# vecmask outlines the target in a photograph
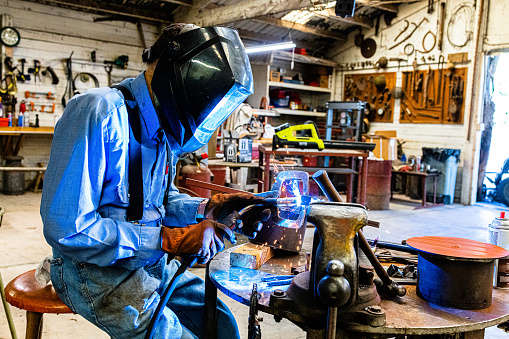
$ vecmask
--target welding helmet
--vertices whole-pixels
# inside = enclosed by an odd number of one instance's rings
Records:
[[[178,35],[164,47],[157,63],[151,83],[156,108],[160,123],[166,135],[173,154],[177,156],[197,150],[203,145],[207,143],[214,132],[224,121],[253,91],[253,81],[251,67],[244,47],[236,30],[232,28],[222,27],[207,27],[194,29]]]

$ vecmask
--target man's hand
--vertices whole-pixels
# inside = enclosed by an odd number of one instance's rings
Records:
[[[256,205],[263,205],[266,199],[247,193],[236,193],[232,194],[215,194],[210,200],[207,206],[206,217],[223,223],[227,217],[235,211],[239,212],[247,206]],[[250,238],[256,237],[256,232],[260,230],[262,226],[262,222],[268,220],[271,214],[270,209],[263,206],[254,206],[241,215],[241,223],[233,230],[243,234]]]
[[[162,249],[171,254],[180,256],[193,255],[198,256],[198,264],[204,264],[208,261],[217,253],[224,249],[223,237],[226,237],[230,242],[235,243],[235,236],[229,227],[211,220],[205,220],[200,223],[181,228],[171,228],[163,227],[161,236],[162,238]]]

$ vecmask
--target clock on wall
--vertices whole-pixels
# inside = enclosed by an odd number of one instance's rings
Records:
[[[18,45],[20,41],[20,34],[15,28],[10,26],[7,26],[0,29],[0,40],[2,44],[8,47],[13,47]]]

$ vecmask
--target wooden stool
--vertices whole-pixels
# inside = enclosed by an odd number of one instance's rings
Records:
[[[36,281],[35,276],[35,269],[20,275],[8,283],[5,289],[6,300],[13,306],[27,311],[26,339],[40,339],[42,334],[43,316],[44,313],[54,313],[58,314],[65,313],[73,313],[61,300],[54,289],[52,285],[47,285],[43,286]]]

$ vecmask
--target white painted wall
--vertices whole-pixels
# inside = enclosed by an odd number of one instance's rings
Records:
[[[486,35],[484,39],[484,51],[488,51],[501,48],[509,48],[509,31],[507,28],[507,21],[509,17],[509,3],[506,1],[489,0],[488,17]]]
[[[16,65],[21,58],[27,59],[26,72],[28,67],[33,67],[33,59],[41,60],[42,66],[51,66],[56,72],[60,80],[59,85],[52,85],[50,77],[42,77],[42,82],[32,80],[26,83],[18,82],[16,115],[19,111],[19,102],[24,99],[24,91],[43,92],[52,92],[57,98],[53,101],[38,99],[31,99],[50,104],[56,102],[56,113],[39,113],[40,126],[53,126],[56,115],[61,115],[63,110],[61,99],[66,87],[67,79],[64,71],[65,61],[73,51],[73,73],[88,72],[93,74],[98,78],[100,86],[107,86],[107,74],[103,65],[103,60],[113,60],[121,55],[129,55],[128,69],[113,68],[112,75],[113,84],[125,78],[138,75],[144,68],[141,58],[143,47],[135,24],[118,21],[94,22],[96,15],[19,0],[0,0],[0,15],[8,15],[12,17],[12,26],[19,30],[21,37],[20,44],[13,48],[13,60]],[[24,145],[19,155],[26,157],[22,163],[26,166],[36,166],[37,162],[48,163],[51,142],[51,137],[45,136],[36,137],[30,136],[25,139]],[[146,44],[151,46],[158,34],[158,27],[142,23]],[[91,62],[90,55],[91,51],[96,51],[96,63]],[[35,114],[31,112],[31,121],[35,123]],[[27,179],[34,175],[26,173]],[[94,87],[91,80],[89,86]]]
[[[457,24],[451,28],[450,34],[452,41],[457,44],[466,40],[465,30],[471,31],[472,35],[470,40],[464,48],[456,48],[449,43],[447,37],[447,24],[453,12],[464,1],[458,0],[446,1],[446,23],[444,34],[442,55],[447,59],[448,54],[455,53],[468,52],[470,62],[464,65],[458,65],[458,67],[468,67],[468,73],[465,91],[466,95],[464,103],[464,123],[460,125],[416,124],[400,124],[400,100],[396,100],[394,112],[394,118],[392,123],[371,123],[371,130],[396,130],[398,137],[406,142],[403,148],[406,155],[422,155],[422,147],[433,147],[461,149],[461,159],[456,188],[457,194],[463,185],[462,181],[471,179],[470,174],[466,177],[460,173],[467,162],[467,168],[471,167],[473,147],[472,140],[467,142],[467,135],[471,110],[470,106],[473,78],[473,65],[472,58],[474,57],[475,45],[473,40],[477,16],[476,10],[472,5],[469,20],[456,20]],[[389,62],[389,68],[381,71],[398,72],[397,86],[401,85],[401,71],[411,71],[415,55],[409,56],[405,55],[403,51],[405,44],[412,43],[416,49],[423,50],[422,41],[425,34],[429,31],[436,33],[437,29],[438,4],[435,2],[435,11],[431,14],[427,13],[427,1],[404,5],[400,5],[398,16],[388,28],[382,19],[378,36],[374,36],[374,29],[363,31],[364,39],[373,38],[377,44],[377,49],[375,55],[369,59],[374,63],[382,56],[389,58],[405,58],[407,62],[402,62],[399,72],[396,61]],[[358,31],[349,34],[349,40],[331,51],[328,55],[341,64],[349,64],[367,60],[361,56],[360,48],[354,45],[354,37]],[[388,49],[395,44],[394,39],[405,26],[404,19],[418,24],[423,18],[428,19],[414,33],[411,38],[392,50]],[[369,73],[377,72],[373,69],[367,70],[357,66],[355,71],[338,71],[335,99],[342,100],[344,75],[360,72]],[[437,62],[440,51],[435,47],[429,54],[416,53],[420,69],[425,69],[429,66],[423,64],[421,57],[434,56]],[[465,204],[471,203],[468,197],[462,198],[461,202]],[[409,31],[408,30],[398,39],[398,43]],[[427,41],[426,47],[430,47],[431,39]],[[435,70],[438,65],[430,65]],[[461,196],[456,194],[456,198]]]

